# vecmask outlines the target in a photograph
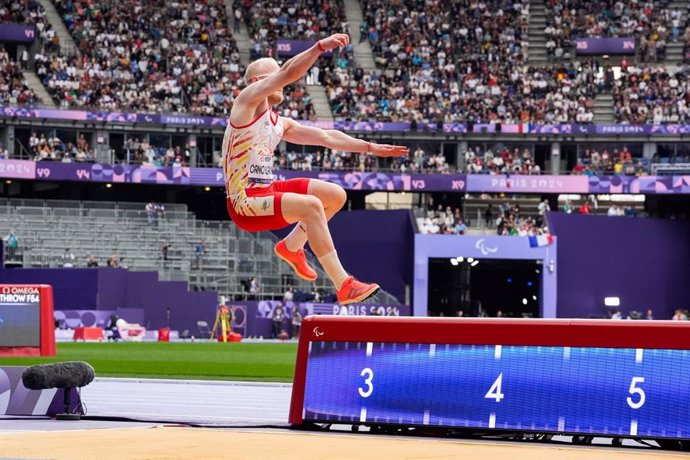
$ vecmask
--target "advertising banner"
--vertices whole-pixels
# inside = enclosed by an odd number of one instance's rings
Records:
[[[278,56],[283,57],[292,57],[314,46],[316,42],[312,41],[300,40],[290,40],[282,39],[277,41],[277,52]],[[322,53],[322,57],[332,57],[332,51],[327,51]]]
[[[36,31],[34,25],[8,24],[0,24],[0,42],[26,43],[27,44],[33,43],[36,37]]]
[[[276,301],[241,301],[226,303],[232,312],[232,319],[231,324],[233,331],[241,334],[245,337],[257,337],[272,338],[274,328],[287,331],[290,336],[294,335],[294,329],[292,325],[293,310],[298,309],[303,318],[310,315],[366,316],[411,316],[411,307],[406,305],[355,304],[343,306],[336,303],[284,302]],[[274,314],[279,304],[283,311],[283,320],[274,326]]]
[[[472,192],[485,192],[490,193],[494,192],[515,193],[589,193],[588,176],[551,176],[497,175],[467,175],[467,191]]]
[[[576,53],[579,55],[601,55],[610,54],[614,55],[631,54],[635,54],[636,49],[634,37],[608,37],[604,38],[576,38]]]

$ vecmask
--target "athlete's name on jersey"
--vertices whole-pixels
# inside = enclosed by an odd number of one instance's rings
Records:
[[[264,165],[258,165],[252,164],[250,167],[250,175],[254,175],[256,174],[265,176],[266,175],[272,175],[273,173],[272,166]]]

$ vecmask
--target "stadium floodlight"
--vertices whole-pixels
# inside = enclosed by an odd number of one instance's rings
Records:
[[[454,258],[452,258],[451,257],[450,262],[453,266],[457,266],[458,265],[458,261]]]
[[[470,265],[473,267],[474,267],[479,264],[479,261],[478,260],[474,260]]]
[[[468,259],[467,257],[467,262],[470,263],[470,264],[474,262],[474,258],[470,257]]]
[[[605,297],[604,302],[605,306],[610,307],[619,307],[620,305],[620,298],[618,297]]]
[[[456,258],[457,262],[462,263],[464,261],[464,257],[460,256],[459,256]]]

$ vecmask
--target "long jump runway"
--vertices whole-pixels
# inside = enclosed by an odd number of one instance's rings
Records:
[[[266,458],[300,459],[407,458],[536,459],[608,459],[687,458],[687,455],[648,449],[570,446],[562,444],[540,444],[482,440],[463,440],[339,433],[286,430],[290,398],[291,384],[99,378],[82,390],[82,399],[86,406],[88,420],[66,421],[0,418],[0,458],[34,458],[76,459],[115,458],[121,459]],[[192,428],[188,424],[209,426],[214,428]]]

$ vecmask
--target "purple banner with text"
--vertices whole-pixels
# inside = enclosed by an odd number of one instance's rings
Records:
[[[314,126],[324,129],[333,129],[352,132],[442,132],[449,135],[470,133],[479,134],[529,134],[552,135],[598,135],[602,136],[635,135],[652,135],[657,136],[690,134],[690,125],[671,124],[657,125],[581,124],[511,124],[479,123],[469,126],[463,123],[421,123],[413,124],[406,122],[340,121],[313,121],[298,120],[302,125]],[[150,114],[119,112],[81,111],[39,108],[33,107],[1,107],[0,117],[15,119],[17,118],[43,120],[64,120],[73,121],[168,126],[205,127],[220,131],[226,128],[228,120],[224,117],[209,117],[186,114]]]
[[[278,56],[285,57],[292,57],[314,46],[316,42],[312,41],[300,40],[287,40],[281,39],[277,41],[277,52]],[[320,54],[324,57],[332,57],[332,51],[327,51]]]
[[[479,192],[534,193],[588,193],[589,189],[588,180],[587,176],[534,176],[512,175],[467,175],[467,191],[472,192]]]
[[[655,194],[690,194],[690,176],[672,175],[635,177],[631,176],[610,176],[540,175],[528,176],[520,175],[404,174],[388,172],[318,172],[290,171],[276,170],[276,178],[280,180],[296,178],[314,178],[337,184],[347,190],[389,191],[393,192],[410,191],[486,192],[521,193],[632,193]],[[224,186],[222,170],[217,168],[163,167],[132,165],[115,165],[103,164],[36,162],[24,160],[0,160],[0,178],[11,179],[106,182],[117,183],[138,183],[170,185]]]
[[[605,38],[576,38],[576,53],[580,55],[598,55],[613,54],[617,55],[626,54],[635,54],[636,50],[634,37],[609,37]]]
[[[51,180],[86,181],[121,183],[143,183],[188,185],[190,181],[190,168],[184,167],[163,167],[132,165],[116,165],[102,164],[37,162],[35,170],[35,178]],[[33,163],[28,161],[25,163]]]
[[[273,336],[274,320],[274,313],[279,305],[283,311],[282,320],[275,325],[277,329],[286,331],[292,337],[295,332],[292,323],[293,310],[298,309],[303,318],[310,315],[366,316],[411,316],[411,307],[406,305],[353,304],[344,306],[333,303],[327,303],[264,301],[227,302],[232,312],[232,330],[241,334],[245,337],[260,337],[269,338]]]
[[[36,31],[34,25],[8,24],[0,24],[0,42],[28,43],[27,44],[33,43],[36,37]]]

